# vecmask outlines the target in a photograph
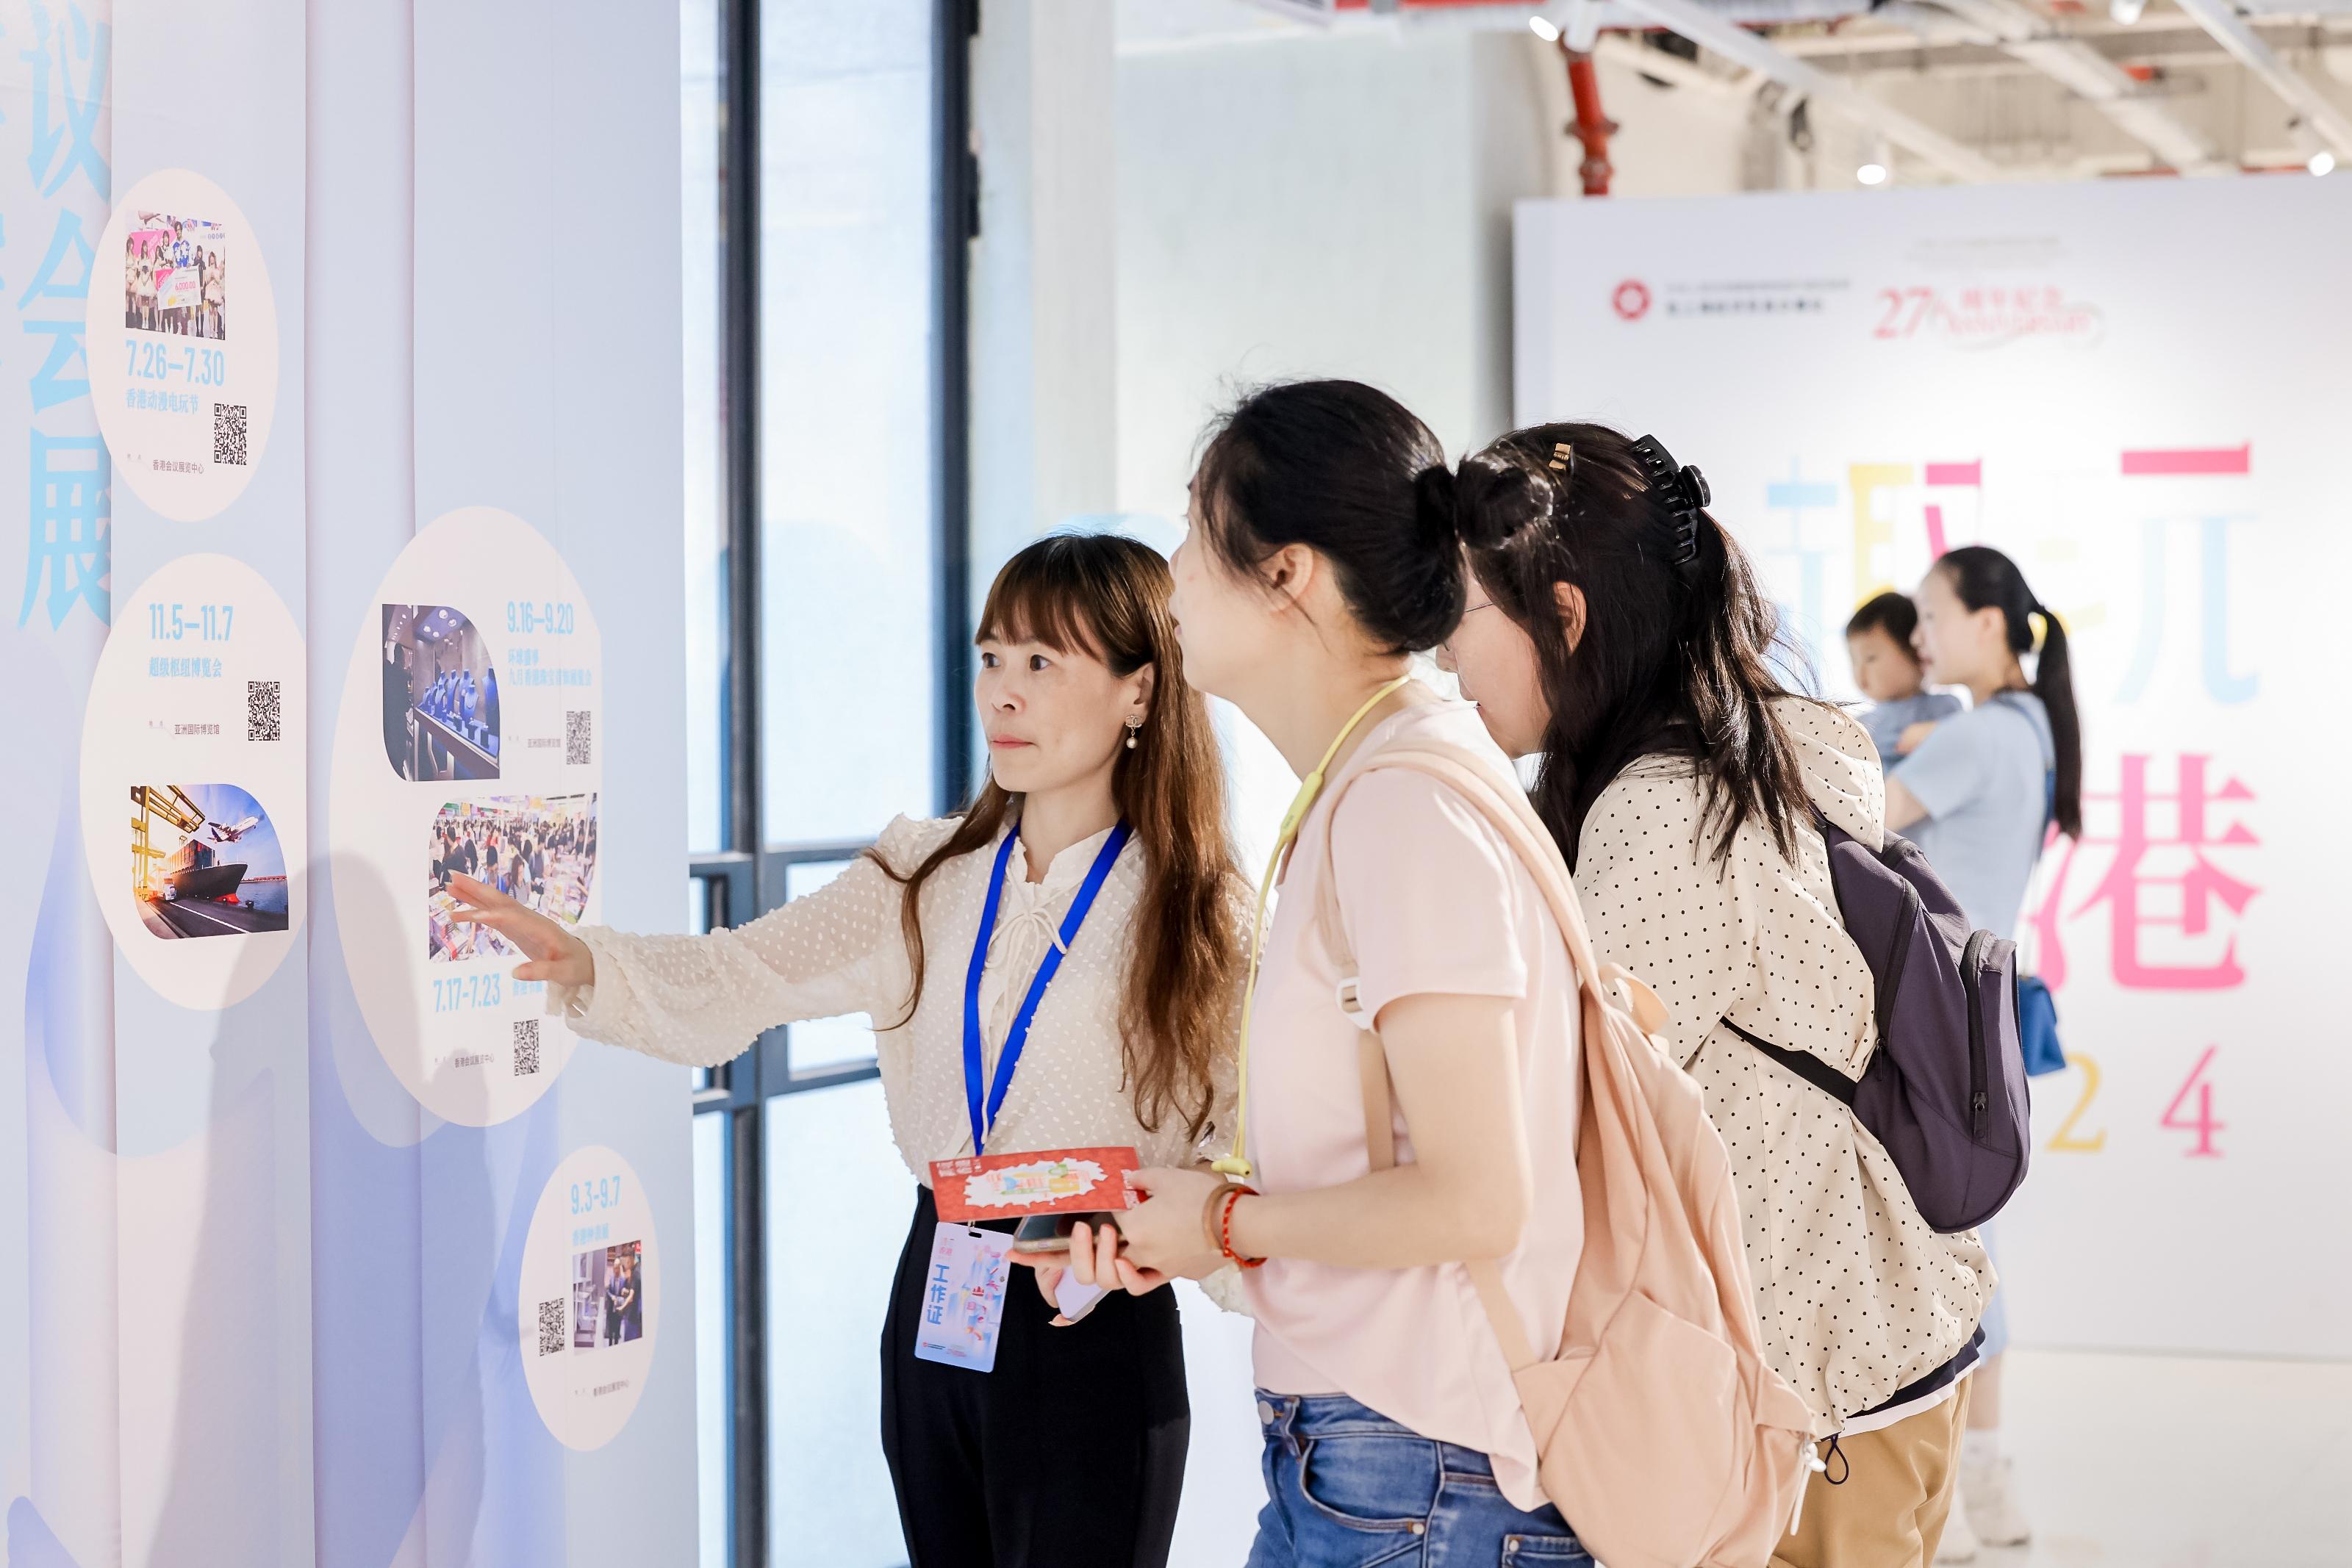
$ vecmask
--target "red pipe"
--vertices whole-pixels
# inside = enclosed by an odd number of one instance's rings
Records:
[[[1592,55],[1570,49],[1563,38],[1559,47],[1565,60],[1576,116],[1570,127],[1581,144],[1585,155],[1580,166],[1583,194],[1590,196],[1608,195],[1612,167],[1608,158],[1608,139],[1619,127],[1604,116]]]

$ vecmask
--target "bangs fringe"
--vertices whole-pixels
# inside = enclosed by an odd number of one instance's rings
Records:
[[[1071,535],[1041,541],[1044,547],[1023,551],[1011,561],[992,583],[982,610],[975,642],[1034,643],[1062,653],[1105,657],[1101,641],[1083,607],[1107,587],[1076,548],[1060,548]]]

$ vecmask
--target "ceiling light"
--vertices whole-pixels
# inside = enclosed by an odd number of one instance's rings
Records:
[[[1539,39],[1548,44],[1557,42],[1560,37],[1560,28],[1545,16],[1534,15],[1528,17],[1528,27]]]
[[[2313,176],[2325,176],[2335,169],[2337,160],[2334,151],[2305,116],[2298,115],[2288,122],[2288,130],[2295,150],[2305,155],[2305,166]]]
[[[2119,25],[2127,26],[2137,24],[2145,11],[2147,0],[2110,0],[2110,13],[2112,20]]]
[[[1865,131],[1861,136],[1857,152],[1858,164],[1855,174],[1857,182],[1866,187],[1875,187],[1888,183],[1891,177],[1892,159],[1888,140],[1882,131]]]

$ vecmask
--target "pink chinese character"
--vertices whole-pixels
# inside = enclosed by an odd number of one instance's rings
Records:
[[[2112,838],[2090,832],[2067,845],[2050,890],[2031,918],[2040,939],[2042,976],[2053,988],[2063,984],[2067,969],[2061,919],[2080,915],[2103,901],[2108,905],[2112,974],[2118,984],[2134,989],[2189,990],[2229,988],[2242,984],[2244,973],[2235,957],[2235,933],[2228,935],[2218,960],[2205,965],[2159,965],[2143,960],[2140,939],[2147,926],[2177,926],[2185,937],[2204,937],[2211,930],[2216,900],[2232,915],[2242,914],[2260,889],[2229,875],[2206,855],[2206,849],[2252,847],[2260,841],[2242,821],[2232,821],[2216,835],[2209,820],[2209,806],[2252,801],[2252,792],[2234,778],[2210,790],[2206,779],[2210,757],[2187,753],[2177,758],[2177,791],[2150,793],[2147,779],[2148,756],[2126,754],[2121,759],[2121,787],[2116,794],[2085,793],[2085,800],[2117,802],[2117,830]],[[2067,878],[2082,843],[2113,844],[2115,852],[2105,874],[2084,901],[2070,911],[2061,910]],[[2189,850],[2188,866],[2175,874],[2161,874],[2144,863],[2152,851],[2170,848]],[[2143,897],[2157,887],[2178,887],[2178,915],[2143,908]],[[2163,801],[2176,805],[2174,833],[2159,837],[2151,830],[2149,806]]]

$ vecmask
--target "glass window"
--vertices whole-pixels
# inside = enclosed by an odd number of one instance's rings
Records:
[[[726,538],[729,498],[726,423],[724,147],[726,100],[723,0],[681,0],[682,256],[684,477],[688,851],[702,853],[728,846],[725,810],[728,612]]]
[[[939,197],[947,189],[935,174],[937,102],[956,112],[961,95],[937,93],[934,47],[961,53],[964,28],[937,38],[938,0],[681,0],[689,851],[789,849],[828,855],[872,839],[895,813],[940,810],[937,691],[950,659],[938,636],[937,578],[942,476],[937,308]],[[776,1082],[772,1056],[697,1075],[698,1384],[704,1568],[733,1568],[730,1448],[765,1446],[769,1563],[895,1568],[906,1558],[878,1437],[878,1335],[913,1195],[882,1103],[871,1021],[862,1016],[793,1024],[786,1054],[793,1074],[835,1077],[833,1087]],[[754,1138],[767,1175],[765,1257],[729,1230],[730,1139]],[[757,899],[770,904],[821,888],[847,861],[764,865]],[[765,1408],[734,1409],[729,1356],[761,1333],[769,1346]],[[763,1278],[762,1323],[732,1321],[726,1281],[740,1267]],[[757,568],[726,546],[747,505],[758,527]],[[728,227],[729,193],[757,191],[758,232]],[[760,800],[735,793],[747,746],[761,746]],[[729,1085],[771,1096],[753,1118],[726,1114]],[[758,628],[728,619],[730,597],[758,594]],[[700,885],[690,892],[688,928],[708,925]],[[756,734],[737,720],[730,703],[748,696]],[[757,821],[757,843],[732,842],[746,817]],[[747,435],[756,448],[756,470],[737,466]]]
[[[907,1552],[879,1437],[879,1337],[917,1186],[892,1145],[879,1081],[774,1097],[767,1103],[770,1562],[778,1568],[898,1568]]]
[[[932,0],[761,0],[760,241],[761,684],[765,835],[772,844],[870,838],[897,812],[934,810],[937,650],[934,607]]]

